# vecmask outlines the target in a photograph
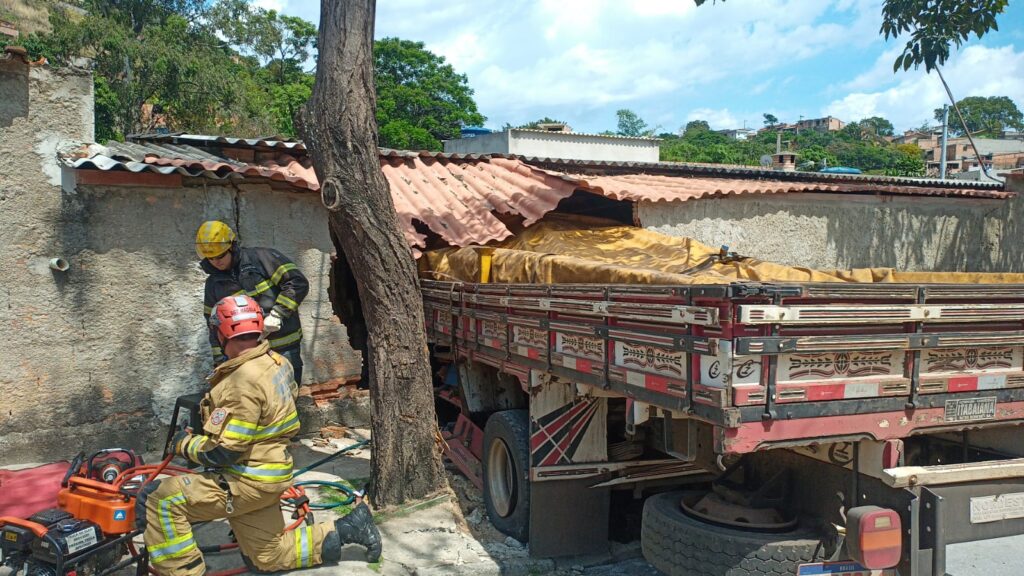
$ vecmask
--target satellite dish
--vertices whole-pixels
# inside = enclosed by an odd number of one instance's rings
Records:
[[[761,156],[759,160],[761,166],[767,167],[772,165],[772,157],[766,154]]]

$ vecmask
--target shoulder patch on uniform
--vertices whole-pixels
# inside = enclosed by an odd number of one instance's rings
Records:
[[[210,419],[210,423],[214,426],[219,426],[226,420],[228,413],[224,408],[216,408],[211,414]]]

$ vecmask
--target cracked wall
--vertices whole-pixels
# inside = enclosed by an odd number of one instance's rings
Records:
[[[75,172],[59,167],[56,150],[93,139],[92,78],[88,71],[26,67],[21,61],[0,61],[0,103],[23,90],[29,94],[27,109],[0,105],[0,119],[10,118],[9,125],[0,124],[0,218],[0,312],[6,340],[0,350],[0,388],[5,392],[0,411],[0,463],[47,461],[71,456],[78,451],[118,446],[159,450],[176,396],[201,390],[212,366],[202,314],[203,273],[194,250],[194,232],[204,219],[221,219],[236,224],[243,245],[275,247],[293,259],[310,280],[310,294],[300,308],[304,331],[305,383],[329,389],[359,375],[361,358],[350,348],[344,327],[333,313],[328,297],[328,271],[332,246],[318,195],[273,190],[267,185],[211,185],[198,179],[176,187],[74,185]],[[67,272],[52,271],[47,264],[54,257],[66,258],[71,267]]]

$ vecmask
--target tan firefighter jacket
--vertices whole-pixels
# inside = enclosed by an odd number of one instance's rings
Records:
[[[221,364],[209,379],[211,389],[201,403],[204,434],[192,437],[184,448],[185,456],[191,460],[209,466],[218,460],[214,453],[224,453],[225,448],[233,455],[241,453],[239,458],[217,469],[229,483],[240,481],[268,491],[280,491],[291,481],[293,463],[288,449],[289,439],[298,432],[300,425],[295,403],[298,392],[290,363],[279,354],[270,350],[270,344],[264,341],[259,346]]]

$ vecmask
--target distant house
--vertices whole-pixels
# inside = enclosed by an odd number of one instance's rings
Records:
[[[795,123],[781,123],[776,125],[763,128],[757,132],[771,131],[788,132],[796,132],[809,130],[813,130],[823,132],[831,132],[838,131],[844,128],[847,123],[837,118],[830,116],[822,118],[808,119],[802,119]]]
[[[804,119],[799,121],[795,124],[796,130],[814,130],[824,132],[838,131],[847,125],[840,119],[830,116],[822,118],[810,119]]]
[[[949,138],[946,149],[947,163],[947,173],[965,172],[978,169],[983,162],[987,168],[998,170],[1008,170],[1024,167],[1024,140],[1012,139],[998,139],[974,138],[979,153],[976,154],[967,137]],[[937,174],[941,160],[941,144],[925,151],[925,159],[929,170],[934,170]],[[977,154],[981,156],[980,162]]]
[[[906,131],[900,136],[894,138],[893,142],[897,144],[914,144],[919,146],[922,150],[927,151],[940,145],[941,133],[941,128],[936,129],[922,130],[910,130]]]
[[[744,141],[755,136],[758,132],[757,130],[748,128],[741,128],[735,129],[718,130],[717,132],[735,140]]]

